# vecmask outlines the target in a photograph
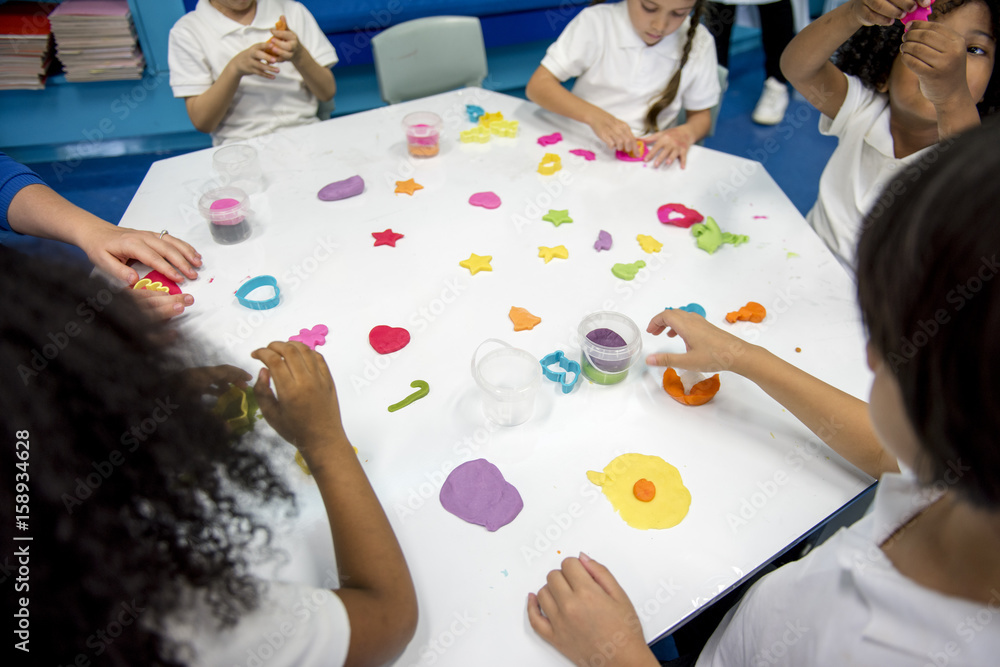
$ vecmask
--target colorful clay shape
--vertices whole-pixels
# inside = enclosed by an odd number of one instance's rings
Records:
[[[605,250],[610,250],[612,246],[612,238],[609,232],[602,230],[599,233],[598,237],[594,244],[594,248],[598,251]]]
[[[539,257],[543,257],[546,264],[550,262],[553,258],[568,259],[568,250],[563,244],[555,247],[551,247],[539,246]]]
[[[538,138],[537,143],[542,146],[547,146],[556,144],[562,141],[563,138],[560,132],[556,132],[551,134],[543,136]]]
[[[485,111],[482,107],[475,105],[466,105],[466,111],[470,122],[474,123],[478,121],[480,117],[484,115]]]
[[[571,149],[569,153],[582,157],[587,161],[594,161],[596,158],[596,154],[592,151],[584,149]]]
[[[900,20],[905,27],[903,32],[908,32],[910,22],[915,21],[913,20],[925,21],[929,20],[929,17],[932,12],[933,0],[928,7],[920,7],[919,5],[912,11],[903,16]]]
[[[469,270],[471,275],[474,275],[481,271],[492,271],[491,262],[493,256],[481,256],[471,253],[469,258],[459,262],[459,265]]]
[[[564,210],[558,210],[550,209],[547,214],[542,217],[542,220],[552,222],[557,227],[562,224],[567,223],[572,223],[573,219],[569,215],[568,209]]]
[[[169,288],[163,285],[159,282],[154,282],[147,278],[143,278],[136,282],[132,287],[133,290],[157,291],[165,294],[169,293]]]
[[[656,492],[654,483],[642,477],[641,479],[637,480],[633,486],[633,496],[638,500],[642,502],[650,502],[655,498]]]
[[[708,316],[705,310],[699,303],[689,303],[688,305],[677,308],[677,310],[681,310],[685,311],[702,316],[703,318]],[[667,307],[666,310],[672,310],[675,308]]]
[[[319,191],[317,196],[320,200],[327,201],[333,201],[340,200],[356,196],[360,194],[364,191],[365,185],[363,178],[358,175],[356,175],[346,179],[328,184]]]
[[[494,192],[488,191],[473,194],[469,199],[469,204],[488,209],[496,209],[502,204],[501,199]]]
[[[460,141],[463,143],[485,143],[489,142],[491,135],[489,127],[478,125],[477,126],[460,132]]]
[[[715,220],[709,216],[704,223],[695,224],[690,228],[692,234],[696,239],[697,246],[710,254],[714,254],[720,245],[727,243],[737,246],[742,244],[748,242],[749,238],[745,235],[737,235],[726,232],[722,232]]]
[[[737,311],[731,312],[726,315],[726,320],[730,323],[734,323],[738,321],[748,321],[756,323],[761,323],[766,316],[766,309],[762,304],[751,301]]]
[[[510,307],[509,316],[514,325],[514,331],[532,330],[537,324],[541,323],[542,319],[530,313],[527,309],[519,307]]]
[[[410,387],[418,390],[393,405],[388,406],[388,411],[393,412],[397,411],[424,397],[429,394],[429,387],[428,383],[422,380],[416,380],[411,383]]]
[[[477,459],[460,464],[449,474],[441,488],[439,499],[444,509],[467,522],[483,526],[492,533],[515,519],[523,507],[523,502],[516,488],[507,482],[498,468],[484,459]]]
[[[637,239],[643,251],[650,254],[659,252],[662,248],[663,244],[652,237],[647,235],[638,234]]]
[[[403,349],[410,341],[410,333],[404,328],[391,327],[386,325],[378,325],[371,329],[369,336],[370,345],[380,354],[388,354]]]
[[[172,280],[157,270],[152,270],[142,278],[148,280],[152,283],[160,283],[162,287],[166,287],[169,294],[180,294],[182,291],[175,281]]]
[[[625,151],[619,150],[616,151],[615,156],[618,160],[632,162],[643,161],[648,154],[650,149],[643,141],[639,140],[637,142],[637,150],[633,153],[629,153]]]
[[[668,367],[664,373],[662,382],[665,391],[675,400],[685,405],[692,406],[698,406],[703,405],[711,400],[720,389],[720,377],[718,373],[707,379],[701,379],[693,383],[690,392],[686,392],[683,381],[673,368]],[[705,378],[699,373],[692,373],[692,378]]]
[[[315,350],[318,345],[324,345],[329,331],[328,327],[322,324],[318,324],[310,329],[301,329],[299,333],[290,337],[288,341],[296,341],[301,342],[306,345],[311,349]]]
[[[394,192],[397,193],[407,194],[411,196],[418,190],[424,189],[422,185],[416,182],[413,178],[403,181],[396,181],[396,188]]]
[[[539,164],[537,169],[538,173],[545,175],[551,175],[561,170],[561,159],[559,155],[550,153],[546,153]]]
[[[613,274],[617,277],[627,281],[633,280],[640,269],[646,266],[645,262],[641,260],[631,264],[621,263],[616,263],[611,270]]]
[[[391,228],[381,232],[373,232],[372,235],[375,240],[374,246],[386,246],[395,247],[397,241],[405,236],[405,235],[393,232]]]
[[[657,211],[657,217],[661,223],[672,225],[683,228],[689,228],[693,225],[703,221],[704,217],[702,214],[681,204],[675,203],[670,203],[659,207]]]

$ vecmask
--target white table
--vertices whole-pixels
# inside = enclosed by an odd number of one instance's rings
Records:
[[[268,186],[251,200],[257,215],[252,238],[236,246],[216,245],[195,208],[198,194],[212,178],[210,149],[154,163],[122,220],[122,225],[170,232],[194,244],[205,257],[200,278],[186,287],[197,301],[179,326],[219,347],[218,359],[256,372],[251,350],[322,322],[331,329],[323,352],[337,380],[344,422],[408,558],[420,603],[419,630],[398,665],[560,664],[554,651],[531,631],[525,612],[526,594],[541,587],[548,571],[582,550],[608,566],[632,598],[651,641],[748,576],[874,483],[841,459],[751,382],[723,373],[721,391],[710,404],[692,409],[672,401],[661,388],[662,371],[641,365],[619,386],[598,386],[582,380],[569,396],[544,379],[533,418],[521,427],[495,428],[483,417],[469,365],[474,349],[486,338],[498,337],[539,357],[559,349],[578,359],[577,325],[588,312],[613,309],[631,317],[642,330],[660,308],[698,302],[707,309],[709,319],[861,398],[869,384],[852,282],[758,162],[694,147],[686,171],[616,161],[583,127],[545,113],[529,102],[483,90],[467,89],[304,127],[253,142],[260,149]],[[672,530],[642,531],[628,527],[585,474],[628,452],[656,454],[678,467],[693,498],[688,517]],[[436,495],[451,468],[480,456],[494,463],[523,496],[523,512],[494,534],[445,512]],[[333,563],[329,532],[314,482],[298,472],[290,445],[283,461],[300,498],[301,515],[277,542],[291,552],[291,562],[277,576],[320,584]],[[712,257],[697,248],[689,231],[658,223],[656,209],[669,201],[682,203],[716,219],[723,230],[750,235],[746,246],[722,246]],[[413,110],[434,110],[446,119],[441,155],[423,160],[408,158],[399,120]],[[470,126],[464,106],[473,103],[521,122],[518,138],[463,145],[457,134]],[[281,285],[281,305],[258,313],[238,305],[232,293],[246,276],[274,274]],[[406,327],[413,337],[406,349],[384,358],[368,346],[368,330],[379,324]],[[356,174],[368,183],[363,195],[335,203],[317,200],[320,187]],[[725,324],[724,316],[753,299],[768,307],[764,323]],[[515,333],[507,314],[511,305],[524,307],[544,320],[534,330]],[[415,378],[429,382],[429,396],[393,414],[386,408],[410,393]],[[457,263],[473,253],[493,256],[492,271],[472,275]],[[648,264],[631,283],[612,276],[613,263],[642,260]],[[682,342],[643,333],[644,352],[682,350]],[[496,211],[469,206],[468,196],[490,189],[504,201]],[[564,169],[551,177],[535,173],[544,152],[560,153]],[[373,247],[372,233],[390,228],[405,235],[394,247]],[[567,246],[570,259],[542,263],[538,246]],[[557,227],[540,219],[550,209],[568,209],[575,222]],[[644,254],[635,238],[642,232],[665,243],[660,254]],[[413,177],[425,187],[412,196],[393,194],[394,182]],[[611,232],[615,243],[608,253],[592,249],[600,229]],[[564,142],[543,149],[535,139],[562,130]],[[599,154],[593,163],[567,152],[582,146]]]

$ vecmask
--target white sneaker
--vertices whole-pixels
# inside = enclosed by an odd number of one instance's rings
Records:
[[[780,123],[783,119],[789,103],[789,92],[786,84],[779,81],[773,77],[769,77],[764,84],[763,90],[751,117],[754,122],[763,125],[775,125]]]

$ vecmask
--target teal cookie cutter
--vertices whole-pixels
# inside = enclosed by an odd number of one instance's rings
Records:
[[[579,377],[581,372],[581,367],[579,363],[573,360],[566,358],[564,354],[561,350],[557,351],[543,357],[540,361],[542,367],[543,375],[548,379],[560,384],[563,393],[567,394],[571,392]],[[554,371],[549,368],[554,364],[558,364],[560,368],[565,370]],[[573,374],[573,379],[567,382],[566,377],[569,372]]]

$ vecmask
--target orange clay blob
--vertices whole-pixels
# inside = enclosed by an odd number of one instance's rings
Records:
[[[663,376],[663,387],[670,396],[682,404],[692,406],[700,406],[711,400],[720,389],[720,379],[717,373],[708,379],[700,381],[693,386],[689,394],[685,393],[684,385],[676,372],[673,368],[667,368]]]
[[[751,301],[737,311],[731,312],[726,315],[726,320],[730,323],[734,323],[739,320],[748,321],[756,323],[760,323],[766,316],[766,310],[764,306],[756,302]]]
[[[275,29],[280,31],[284,31],[288,29],[286,21],[284,16],[281,16],[275,25]],[[268,41],[266,46],[264,50],[271,55],[277,56],[277,54],[273,52],[272,47],[273,39],[275,38],[271,37]]]
[[[633,494],[635,498],[643,502],[648,502],[652,501],[656,493],[655,485],[651,482],[644,478],[640,478],[633,486]]]

